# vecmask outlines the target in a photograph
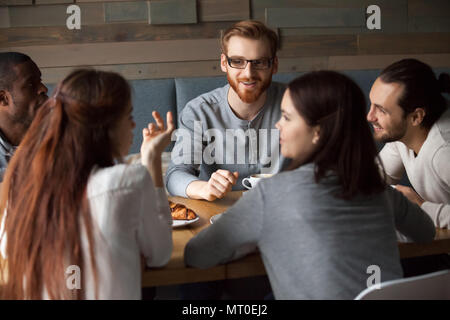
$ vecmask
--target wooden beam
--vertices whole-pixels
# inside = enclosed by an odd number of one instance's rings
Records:
[[[356,27],[365,26],[365,10],[362,8],[336,8],[332,10],[325,8],[266,8],[266,24],[272,27],[284,28],[313,27]]]
[[[130,23],[94,25],[82,26],[82,30],[69,30],[64,26],[58,26],[34,28],[7,28],[3,30],[0,35],[0,47],[24,46],[33,45],[68,44],[82,43],[105,42],[144,41],[176,40],[187,39],[202,39],[219,38],[221,30],[225,29],[232,25],[232,22],[211,22],[185,25],[150,25],[147,23]]]
[[[450,33],[405,33],[403,34],[362,34],[358,35],[358,54],[412,54],[435,53],[450,53]]]
[[[197,7],[196,0],[163,0],[161,1],[149,1],[149,23],[154,25],[157,24],[176,24],[197,23]]]
[[[97,65],[122,64],[135,63],[164,62],[209,60],[218,59],[220,52],[219,43],[217,39],[198,39],[194,40],[174,40],[152,41],[143,41],[100,43],[74,44],[60,45],[12,47],[0,48],[0,52],[11,51],[18,51],[30,55],[37,64],[41,67],[51,67],[74,66]]]
[[[432,67],[450,67],[450,53],[445,53],[443,54],[406,54],[384,55],[368,55],[346,56],[332,56],[328,57],[328,68],[335,70],[349,70],[378,69],[382,69],[395,62],[405,58],[414,58],[428,64]]]
[[[216,60],[204,61],[171,62],[155,63],[127,64],[103,65],[90,65],[90,67],[105,71],[111,71],[119,73],[129,80],[146,79],[159,79],[181,77],[203,77],[224,75],[220,68],[219,56]],[[62,79],[72,71],[75,67],[40,67],[42,74],[43,83],[56,83]]]
[[[281,39],[281,49],[278,55],[283,58],[292,57],[312,56],[333,55],[345,55],[347,54],[352,55],[357,53],[357,39],[356,35],[306,35],[302,36],[295,36],[285,37]]]
[[[199,0],[198,10],[199,21],[234,21],[245,20],[250,18],[250,5],[249,0]]]

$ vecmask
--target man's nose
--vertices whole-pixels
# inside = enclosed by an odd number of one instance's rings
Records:
[[[252,78],[250,77],[254,74],[255,70],[251,62],[247,62],[247,64],[243,71],[244,75],[248,78]]]
[[[372,106],[371,106],[368,113],[366,119],[367,117],[367,121],[371,122],[375,122],[376,120],[374,109],[376,109]]]

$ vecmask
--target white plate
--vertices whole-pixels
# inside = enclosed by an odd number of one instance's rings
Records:
[[[173,220],[172,227],[175,228],[191,224],[199,220],[199,216],[198,215],[195,219],[187,220]]]
[[[221,217],[222,213],[218,213],[220,214],[217,214],[211,217],[210,219],[210,223],[212,224],[216,222],[218,218],[219,219]]]

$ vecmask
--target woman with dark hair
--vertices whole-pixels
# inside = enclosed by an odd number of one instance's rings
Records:
[[[282,116],[276,126],[280,131],[280,142],[282,155],[293,160],[290,170],[261,181],[254,189],[245,193],[239,201],[210,227],[204,230],[189,242],[185,250],[185,262],[189,265],[204,268],[229,261],[241,255],[243,249],[253,244],[259,248],[276,299],[352,299],[370,283],[371,269],[379,270],[381,282],[402,277],[396,238],[396,228],[413,241],[431,241],[436,233],[433,224],[427,215],[392,188],[386,187],[375,162],[376,148],[365,118],[365,98],[358,86],[346,76],[332,71],[319,71],[306,74],[290,83],[281,103]]]
[[[2,250],[8,264],[0,273],[4,276],[1,297],[8,299],[139,299],[141,295],[141,253],[149,266],[162,266],[168,262],[172,249],[171,226],[172,220],[163,186],[161,170],[161,153],[170,141],[170,136],[174,127],[171,113],[167,114],[167,130],[159,114],[153,113],[156,123],[144,129],[140,164],[126,165],[119,162],[131,146],[135,124],[133,120],[130,87],[124,78],[115,73],[81,69],[71,73],[58,85],[53,96],[41,108],[7,169],[1,192],[0,212],[5,212],[2,224]]]

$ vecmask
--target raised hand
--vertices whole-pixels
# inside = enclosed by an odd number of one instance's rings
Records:
[[[152,115],[156,123],[150,123],[147,128],[143,128],[143,141],[141,147],[141,162],[147,169],[152,177],[155,187],[163,187],[163,182],[161,164],[161,155],[164,150],[171,142],[171,135],[174,129],[173,116],[171,112],[168,112],[166,117],[167,127],[165,125],[163,120],[157,111],[153,111]]]
[[[153,157],[160,157],[165,148],[170,144],[171,140],[171,135],[174,129],[173,116],[171,112],[168,112],[166,116],[167,128],[165,125],[163,120],[160,115],[157,111],[153,111],[152,115],[156,123],[149,123],[147,128],[143,128],[143,141],[141,147],[141,157],[143,164]]]

